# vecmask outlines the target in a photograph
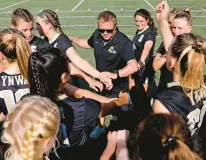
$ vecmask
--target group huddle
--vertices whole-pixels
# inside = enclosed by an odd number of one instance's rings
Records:
[[[143,160],[200,160],[206,158],[206,120],[205,116],[206,104],[205,76],[204,75],[206,55],[206,39],[192,33],[192,16],[189,10],[176,8],[170,10],[167,1],[163,1],[157,5],[157,17],[163,41],[156,52],[154,52],[157,30],[150,12],[144,9],[138,9],[133,16],[137,30],[132,41],[119,30],[116,14],[107,10],[100,13],[97,18],[97,28],[88,39],[71,37],[63,33],[58,16],[53,10],[42,10],[36,17],[36,28],[43,39],[34,35],[34,16],[26,9],[18,8],[13,11],[11,19],[11,27],[0,31],[0,115],[1,129],[0,158],[7,160],[28,160],[59,159],[66,160],[95,159],[107,160],[111,159],[124,160],[134,159]],[[93,48],[96,69],[77,53],[73,44],[83,48]],[[90,90],[80,88],[75,84],[76,76],[88,82]],[[157,70],[161,71],[159,85],[155,84],[154,77]]]

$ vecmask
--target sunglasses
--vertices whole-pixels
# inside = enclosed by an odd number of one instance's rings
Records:
[[[105,33],[106,32],[111,34],[112,32],[113,34],[114,29],[115,28],[111,29],[98,29],[100,33]]]

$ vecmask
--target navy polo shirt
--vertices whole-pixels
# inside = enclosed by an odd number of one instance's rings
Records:
[[[123,68],[127,65],[127,62],[133,59],[135,59],[135,54],[133,44],[131,40],[117,29],[115,35],[105,46],[103,40],[98,30],[99,29],[96,29],[92,36],[88,39],[88,43],[93,49],[94,47],[94,52],[96,63],[96,68],[101,72],[105,71],[114,72],[114,70],[119,70]],[[114,87],[116,89],[117,85],[124,86],[123,88],[128,88],[128,77],[124,77],[124,78],[117,79],[113,81]]]

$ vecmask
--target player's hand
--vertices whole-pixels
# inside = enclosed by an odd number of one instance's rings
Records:
[[[115,73],[109,72],[105,71],[107,72],[101,72],[100,75],[100,81],[103,82],[108,80],[109,79],[117,79],[117,74]]]
[[[100,82],[91,78],[92,79],[88,80],[89,87],[93,89],[97,92],[100,92],[98,91],[102,92],[103,88],[103,84]]]
[[[164,20],[166,20],[166,22],[169,15],[170,9],[169,11],[169,6],[167,2],[168,1],[163,1],[156,6],[157,14],[157,20],[159,23]]]
[[[101,82],[105,84],[107,90],[111,90],[113,87],[112,79],[107,79],[107,80],[103,82]]]

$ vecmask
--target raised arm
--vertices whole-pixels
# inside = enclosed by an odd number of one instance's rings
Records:
[[[165,49],[167,52],[170,45],[174,39],[174,35],[173,37],[171,30],[169,26],[168,20],[169,10],[169,6],[167,2],[168,1],[162,1],[162,2],[158,4],[156,8],[157,10],[157,19],[159,23],[161,32],[162,34],[162,36],[164,44]]]

